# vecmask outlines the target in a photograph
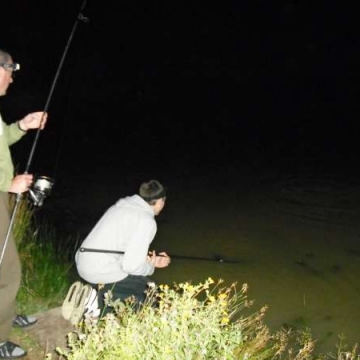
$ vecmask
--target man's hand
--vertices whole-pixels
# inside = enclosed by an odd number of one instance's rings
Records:
[[[28,191],[33,181],[33,175],[31,174],[23,174],[21,175],[17,175],[12,181],[9,190],[9,192],[18,194],[21,193]]]
[[[22,119],[19,122],[19,127],[24,131],[26,131],[30,129],[34,129],[38,128],[43,129],[45,126],[47,120],[48,114],[44,112],[35,112],[27,115]]]
[[[171,259],[165,252],[161,252],[157,256],[155,251],[150,251],[152,252],[149,252],[148,260],[154,267],[159,268],[164,268],[170,265]]]
[[[171,262],[171,258],[165,252],[161,252],[156,258],[156,263],[155,267],[159,268],[163,268],[169,266],[170,262]]]

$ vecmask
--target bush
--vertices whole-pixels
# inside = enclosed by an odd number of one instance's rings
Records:
[[[108,293],[106,301],[114,308],[116,315],[108,314],[99,320],[86,318],[76,332],[69,334],[69,351],[58,349],[63,358],[70,360],[115,359],[133,360],[138,359],[174,360],[197,359],[280,359],[284,356],[289,359],[308,359],[315,345],[309,334],[303,333],[296,337],[290,331],[281,331],[272,336],[262,321],[266,308],[248,316],[243,316],[242,312],[251,305],[246,296],[247,286],[243,285],[239,292],[234,284],[229,287],[221,287],[221,280],[215,285],[211,278],[197,285],[187,283],[175,284],[173,288],[163,284],[157,289],[149,290],[147,303],[138,311],[131,299],[125,303],[111,300],[111,293]],[[294,344],[296,348],[288,349],[289,344]]]

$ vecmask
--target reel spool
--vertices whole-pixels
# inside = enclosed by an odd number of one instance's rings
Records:
[[[34,206],[42,206],[45,198],[50,195],[54,182],[50,177],[44,176],[40,176],[38,177],[37,177],[32,186],[29,190],[30,197],[33,202]]]

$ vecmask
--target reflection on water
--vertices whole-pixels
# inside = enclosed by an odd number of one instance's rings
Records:
[[[317,341],[317,352],[336,352],[335,346],[338,341],[338,335],[345,335],[347,344],[352,345],[360,341],[359,329],[360,317],[359,305],[360,285],[358,276],[360,272],[359,209],[360,189],[344,186],[325,180],[307,180],[297,181],[289,179],[287,181],[261,185],[243,194],[229,193],[202,199],[201,191],[186,198],[177,199],[176,190],[164,219],[159,219],[159,232],[153,248],[170,251],[169,253],[213,258],[215,261],[205,261],[174,259],[170,268],[158,270],[154,277],[158,282],[202,281],[209,276],[231,282],[245,283],[249,284],[249,297],[255,300],[254,310],[266,304],[269,308],[265,321],[273,331],[283,326],[299,329],[309,327]],[[238,264],[219,263],[218,258],[238,260]]]

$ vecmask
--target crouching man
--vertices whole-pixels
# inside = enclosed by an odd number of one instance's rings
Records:
[[[111,289],[113,300],[124,300],[130,297],[134,297],[137,303],[143,303],[146,296],[145,292],[149,281],[148,277],[154,273],[155,268],[165,268],[170,264],[171,258],[164,252],[158,254],[154,251],[149,252],[149,247],[155,236],[157,229],[155,218],[164,209],[166,197],[166,188],[155,179],[141,184],[138,194],[120,199],[107,210],[83,242],[75,257],[77,270],[81,278],[99,289],[98,298],[102,316],[111,310],[104,303],[104,294]]]

